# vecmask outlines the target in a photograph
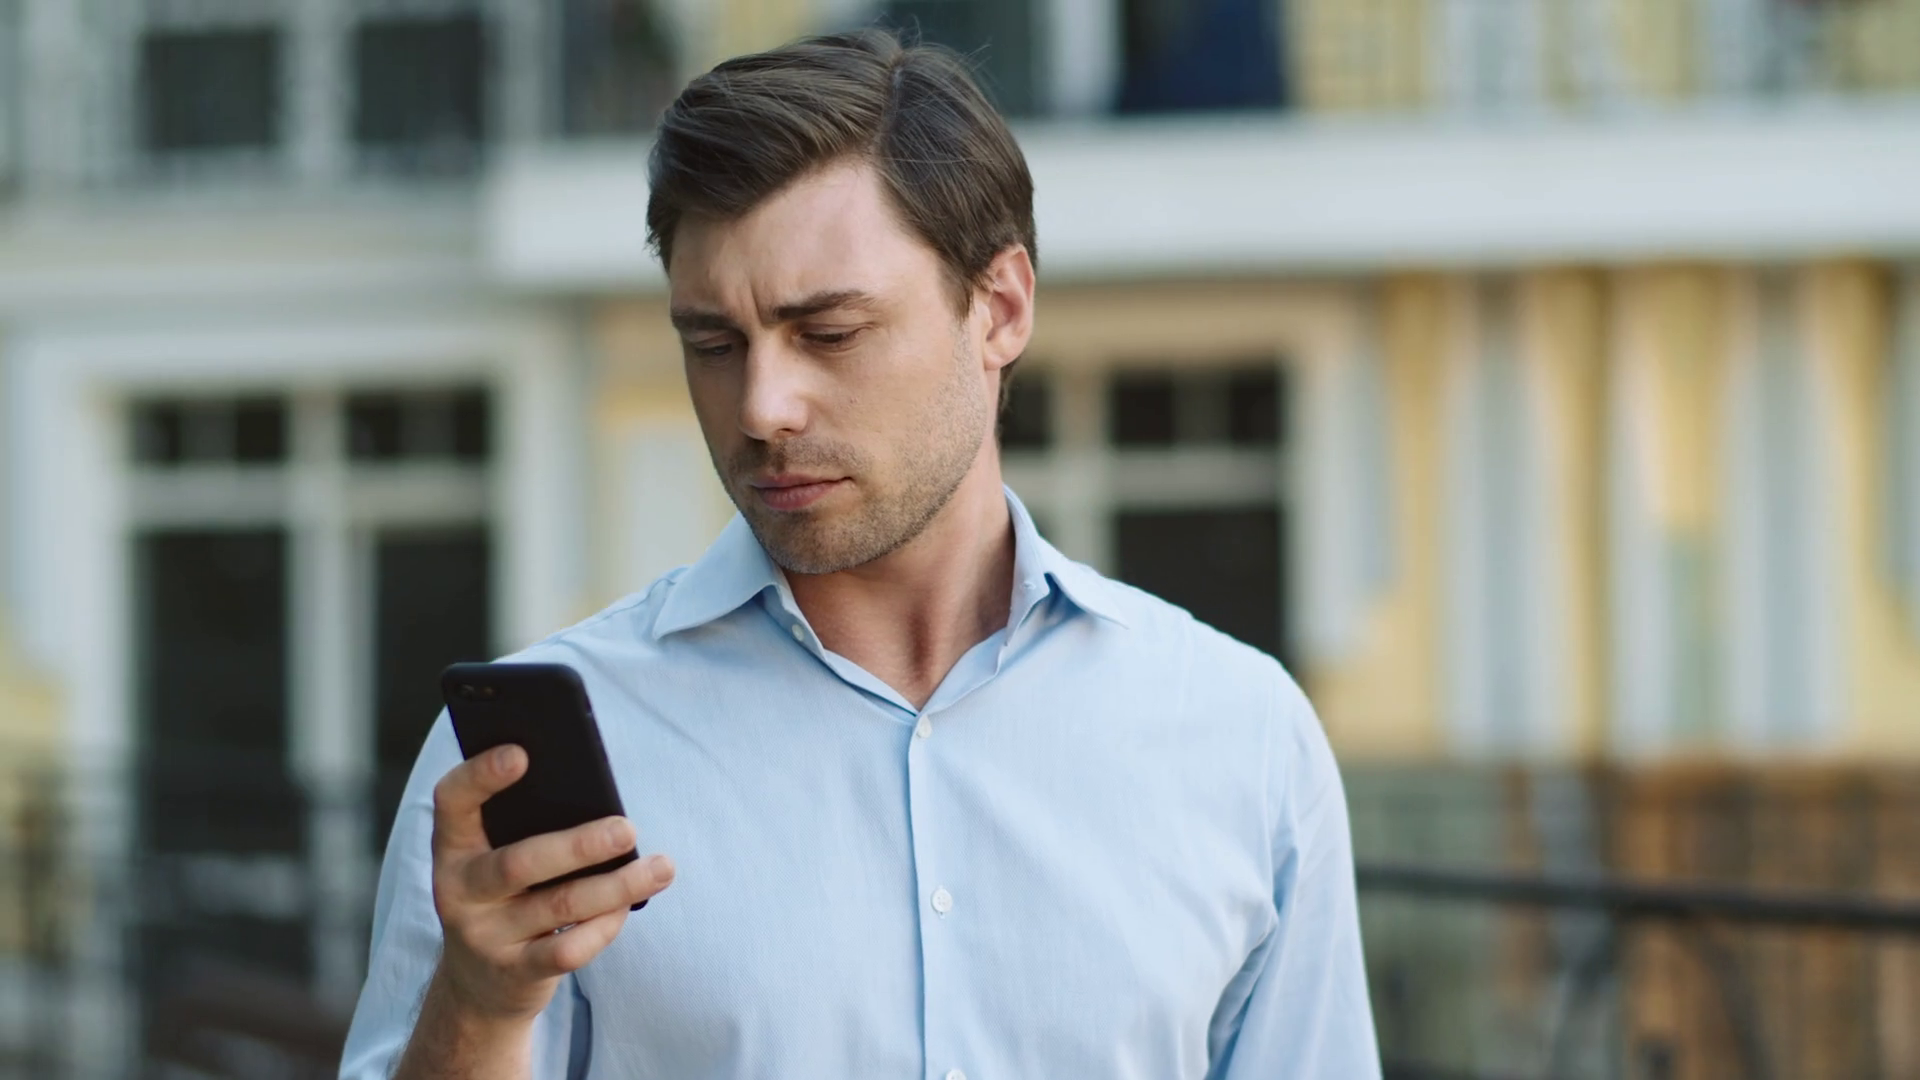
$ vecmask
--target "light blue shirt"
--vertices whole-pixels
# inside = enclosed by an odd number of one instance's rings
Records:
[[[742,519],[736,518],[697,564],[514,657],[571,664],[585,679],[641,850],[670,853],[679,875],[592,963],[565,981],[538,1023],[534,1075],[555,1080],[917,1079],[928,1080],[1367,1080],[1380,1072],[1365,982],[1346,809],[1336,765],[1309,703],[1276,661],[1195,621],[1184,611],[1067,559],[1040,537],[1012,493],[1016,578],[1006,627],[967,652],[920,710],[859,666],[823,647]],[[390,840],[378,887],[369,976],[355,1013],[341,1074],[350,1080],[385,1080],[399,1059],[441,943],[430,891],[431,788],[461,757],[444,714],[420,753]]]

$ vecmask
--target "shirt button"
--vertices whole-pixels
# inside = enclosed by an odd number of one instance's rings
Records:
[[[928,717],[922,716],[914,727],[914,734],[916,738],[924,739],[929,737],[932,732],[931,723]]]
[[[796,642],[805,643],[806,639],[806,632],[801,624],[797,623],[791,625],[790,629],[792,636]]]
[[[931,905],[937,914],[944,916],[952,909],[953,903],[951,894],[943,887],[938,887],[931,896]]]
[[[963,1071],[956,1069],[952,1069],[945,1075],[945,1080],[966,1080],[966,1076]]]

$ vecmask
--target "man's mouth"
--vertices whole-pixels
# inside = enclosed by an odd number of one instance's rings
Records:
[[[772,510],[785,512],[801,510],[851,481],[846,478],[821,477],[801,474],[779,474],[774,476],[753,478],[748,483],[765,506]]]

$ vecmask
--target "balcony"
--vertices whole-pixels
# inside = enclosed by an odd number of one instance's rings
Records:
[[[35,0],[0,0],[0,79],[21,89],[6,100],[47,102],[32,118],[16,107],[0,111],[0,176],[10,169],[53,186],[190,187],[211,181],[301,187],[376,179],[459,179],[479,172],[497,147],[643,135],[700,55],[757,42],[762,26],[708,27],[706,45],[681,10],[654,0],[570,0],[549,4],[443,0],[328,0],[300,5],[244,0],[209,5],[165,0],[86,20],[77,6]],[[1550,121],[1709,110],[1844,106],[1920,99],[1920,0],[1135,0],[884,0],[862,4],[816,2],[813,30],[877,19],[968,53],[1004,109],[1022,119],[1165,116],[1429,118]]]
[[[1463,113],[1482,116],[1517,115],[1604,116],[1612,113],[1710,107],[1766,107],[1809,102],[1911,97],[1920,90],[1920,6],[1905,0],[1734,0],[1652,3],[1641,0],[1431,0],[1427,2],[1301,0],[1292,8],[1299,46],[1290,54],[1303,109],[1335,113]]]
[[[1007,111],[1022,116],[1282,111],[1327,114],[1602,115],[1616,111],[1912,96],[1920,91],[1920,5],[1906,0],[1264,0],[895,0],[878,5],[881,18],[973,55]]]
[[[1516,265],[1570,260],[1904,254],[1920,244],[1920,33],[1920,0],[901,0],[831,7],[820,0],[805,29],[884,19],[966,51],[1015,121],[1035,173],[1052,282],[1204,272],[1344,272],[1407,265]],[[698,58],[761,43],[759,24],[692,37],[682,8],[652,0],[571,0],[550,4],[441,0],[231,0],[215,5],[165,0],[89,20],[54,0],[0,0],[0,80],[16,75],[40,107],[0,113],[0,191],[135,210],[154,202],[197,206],[228,219],[250,206],[397,204],[406,223],[434,221],[466,237],[477,220],[491,275],[526,288],[657,288],[642,221],[646,132]]]
[[[0,98],[0,176],[12,174],[33,192],[61,198],[86,193],[145,196],[157,193],[279,194],[471,184],[500,145],[644,132],[670,97],[680,77],[668,29],[647,0],[567,0],[552,4],[477,0],[329,0],[293,5],[266,0],[240,0],[211,4],[164,0],[85,15],[81,7],[52,0],[0,0],[0,84],[19,89]],[[40,102],[30,117],[10,103]]]
[[[1920,245],[1920,149],[1920,0],[1194,0],[893,0],[865,11],[966,52],[1015,122],[1035,175],[1051,282],[1200,273],[1346,272],[1415,265],[1499,265],[1692,257],[1761,258],[1903,253]],[[645,251],[643,141],[545,139],[509,152],[488,184],[488,241],[494,272],[527,287],[654,289],[661,281]]]

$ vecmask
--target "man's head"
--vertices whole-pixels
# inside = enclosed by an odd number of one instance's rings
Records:
[[[920,534],[979,463],[990,461],[997,392],[1031,333],[1034,243],[1031,180],[1019,148],[958,57],[932,46],[902,46],[890,33],[871,30],[809,41],[726,62],[690,84],[664,117],[650,164],[649,232],[670,277],[673,318],[682,338],[690,391],[715,464],[730,494],[775,562],[795,573],[831,573],[882,557]]]

